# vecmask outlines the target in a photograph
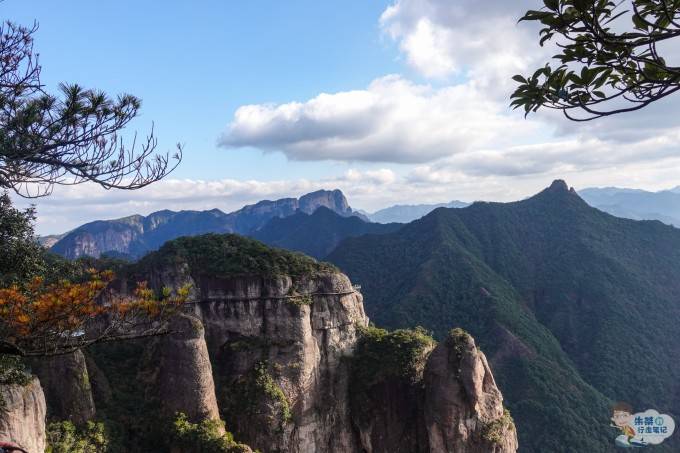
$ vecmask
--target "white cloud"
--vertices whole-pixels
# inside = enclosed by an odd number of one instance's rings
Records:
[[[457,177],[461,175],[495,177],[539,177],[543,175],[556,175],[578,173],[588,173],[622,166],[631,167],[652,163],[662,163],[680,157],[676,145],[680,140],[680,128],[673,128],[655,136],[625,143],[607,141],[588,135],[582,135],[564,140],[494,149],[481,149],[473,153],[454,156],[440,161],[435,165],[418,166],[409,173],[409,180],[415,182],[450,183],[452,177]]]
[[[269,151],[281,151],[294,160],[321,160],[385,162],[417,164],[414,175],[427,169],[429,178],[442,172],[476,176],[538,175],[558,171],[592,170],[606,166],[662,159],[677,152],[678,118],[672,114],[680,103],[680,95],[675,101],[659,103],[634,115],[621,115],[586,124],[569,122],[558,113],[543,110],[525,120],[520,112],[511,112],[507,105],[514,86],[511,75],[538,67],[550,58],[554,49],[538,46],[537,24],[517,23],[517,19],[528,9],[541,7],[535,0],[509,2],[501,0],[397,0],[382,13],[379,23],[383,33],[396,42],[409,64],[426,77],[444,78],[445,86],[418,84],[396,75],[376,79],[367,89],[321,95],[306,101],[272,105],[241,106],[220,142],[227,147],[254,147]]]
[[[537,7],[535,1],[523,0],[519,1],[489,0],[482,2],[471,0],[398,0],[384,11],[380,19],[380,25],[384,33],[397,42],[407,61],[413,68],[427,77],[443,78],[461,73],[490,88],[497,89],[499,83],[503,86],[509,86],[511,75],[525,70],[539,57],[547,54],[547,49],[542,49],[536,44],[535,27],[517,25],[518,18],[528,9]]]
[[[61,232],[87,221],[166,209],[221,209],[227,212],[260,200],[302,195],[313,190],[341,188],[353,207],[372,210],[398,203],[424,203],[479,199],[505,201],[523,198],[549,185],[552,179],[563,178],[578,188],[607,185],[637,187],[655,190],[678,185],[680,126],[676,112],[680,105],[680,95],[630,115],[620,115],[586,124],[569,122],[555,112],[542,111],[526,120],[519,112],[511,112],[507,105],[514,86],[510,76],[542,65],[555,52],[538,47],[536,25],[515,23],[525,10],[540,7],[540,0],[484,0],[397,0],[383,12],[379,22],[382,32],[399,47],[407,64],[431,82],[414,82],[399,74],[379,77],[366,87],[278,104],[245,105],[238,108],[218,143],[225,148],[253,147],[266,152],[283,152],[290,160],[350,162],[353,169],[339,171],[336,177],[267,181],[226,179],[214,181],[188,180],[165,180],[136,192],[108,192],[89,185],[58,188],[54,196],[38,202],[40,232]],[[397,163],[378,170],[365,162]]]
[[[426,76],[431,77],[443,77],[452,74],[458,70],[457,60],[445,50],[454,40],[453,34],[447,29],[435,25],[428,18],[423,18],[418,21],[413,32],[404,37],[401,46],[402,50],[407,54],[409,63]]]
[[[269,151],[280,150],[293,160],[321,160],[420,163],[427,162],[455,154],[467,152],[476,147],[507,143],[535,133],[538,124],[508,114],[505,104],[496,102],[486,96],[485,92],[471,84],[462,84],[438,88],[416,84],[396,75],[375,79],[365,90],[320,95],[305,102],[294,102],[278,105],[248,105],[239,108],[219,144],[226,147],[254,147]]]

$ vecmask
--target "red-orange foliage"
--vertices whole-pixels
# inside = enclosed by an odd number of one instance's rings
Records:
[[[98,271],[91,268],[88,281],[76,283],[65,280],[56,283],[46,284],[43,278],[37,277],[24,286],[15,285],[8,288],[0,289],[0,343],[16,347],[24,355],[44,355],[65,353],[98,342],[153,335],[163,332],[162,321],[177,311],[187,298],[189,288],[182,288],[174,294],[165,287],[159,297],[143,282],[139,283],[131,295],[124,296],[113,293],[109,287],[115,276],[111,271]]]

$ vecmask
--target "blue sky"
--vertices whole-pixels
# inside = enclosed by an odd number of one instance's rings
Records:
[[[37,201],[39,234],[64,232],[84,222],[168,209],[234,209],[259,200],[295,196],[322,188],[343,190],[353,207],[371,211],[393,204],[485,200],[505,201],[524,198],[561,177],[577,188],[612,185],[657,190],[678,185],[680,122],[676,117],[680,98],[665,100],[634,115],[618,116],[582,126],[542,111],[528,119],[508,108],[513,75],[544,65],[554,50],[537,46],[537,30],[516,20],[525,10],[542,6],[541,0],[454,0],[202,1],[198,2],[122,0],[114,2],[26,0],[6,0],[0,4],[3,17],[22,24],[40,23],[34,42],[43,66],[43,82],[52,90],[63,80],[114,94],[128,92],[143,99],[142,113],[127,132],[146,133],[154,122],[160,151],[171,150],[176,141],[185,144],[184,161],[167,179],[139,191],[105,191],[89,184],[57,188],[52,196]],[[15,198],[18,206],[28,206],[28,201]]]
[[[389,2],[352,0],[344,1],[341,8],[332,2],[306,1],[174,1],[163,2],[126,0],[113,2],[30,0],[6,0],[2,6],[3,16],[26,25],[37,19],[40,26],[35,45],[40,54],[43,67],[43,81],[49,88],[66,81],[104,90],[111,94],[126,92],[142,97],[144,110],[133,126],[141,132],[147,131],[153,120],[159,140],[159,148],[171,148],[178,140],[186,145],[185,160],[173,176],[183,178],[216,178],[231,177],[269,179],[280,177],[281,165],[286,165],[286,173],[290,178],[315,172],[322,175],[334,171],[332,164],[288,163],[282,154],[263,157],[260,152],[217,149],[217,138],[236,108],[244,104],[285,102],[291,99],[306,99],[324,91],[335,92],[366,85],[377,76],[401,70],[394,44],[380,37],[376,19]]]

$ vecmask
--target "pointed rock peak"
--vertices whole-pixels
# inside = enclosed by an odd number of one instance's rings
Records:
[[[554,181],[553,181],[549,188],[549,190],[557,192],[569,192],[570,190],[569,186],[567,184],[564,180],[559,179]]]
[[[564,180],[559,179],[554,181],[553,181],[551,185],[543,191],[542,190],[541,194],[548,195],[552,197],[562,195],[574,195],[580,199],[580,197],[573,187],[570,188]],[[569,197],[570,200],[573,197]]]
[[[550,205],[561,204],[561,206],[582,207],[588,206],[587,204],[573,188],[570,188],[564,180],[555,180],[550,186],[534,196],[526,200],[530,202],[549,203]]]
[[[516,431],[511,416],[504,409],[502,395],[496,384],[485,356],[476,346],[474,339],[466,332],[461,329],[453,329],[447,339],[436,347],[429,357],[424,372],[425,403],[424,416],[430,444],[430,451],[443,452],[448,451],[477,452],[514,453],[518,447]],[[472,433],[473,429],[479,429],[479,433]]]

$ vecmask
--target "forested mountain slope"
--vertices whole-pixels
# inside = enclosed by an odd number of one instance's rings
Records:
[[[608,405],[613,401],[629,401],[638,411],[652,408],[678,415],[680,408],[680,231],[656,221],[635,221],[617,218],[589,206],[562,181],[555,181],[550,188],[529,199],[512,203],[476,203],[464,209],[439,209],[394,233],[373,237],[347,239],[328,257],[363,288],[367,313],[374,323],[392,328],[419,324],[434,331],[436,336],[443,336],[450,325],[457,325],[471,332],[488,352],[502,390],[516,419],[522,451],[609,451],[616,433],[608,424],[610,415]],[[667,442],[658,450],[677,451],[678,445]]]

